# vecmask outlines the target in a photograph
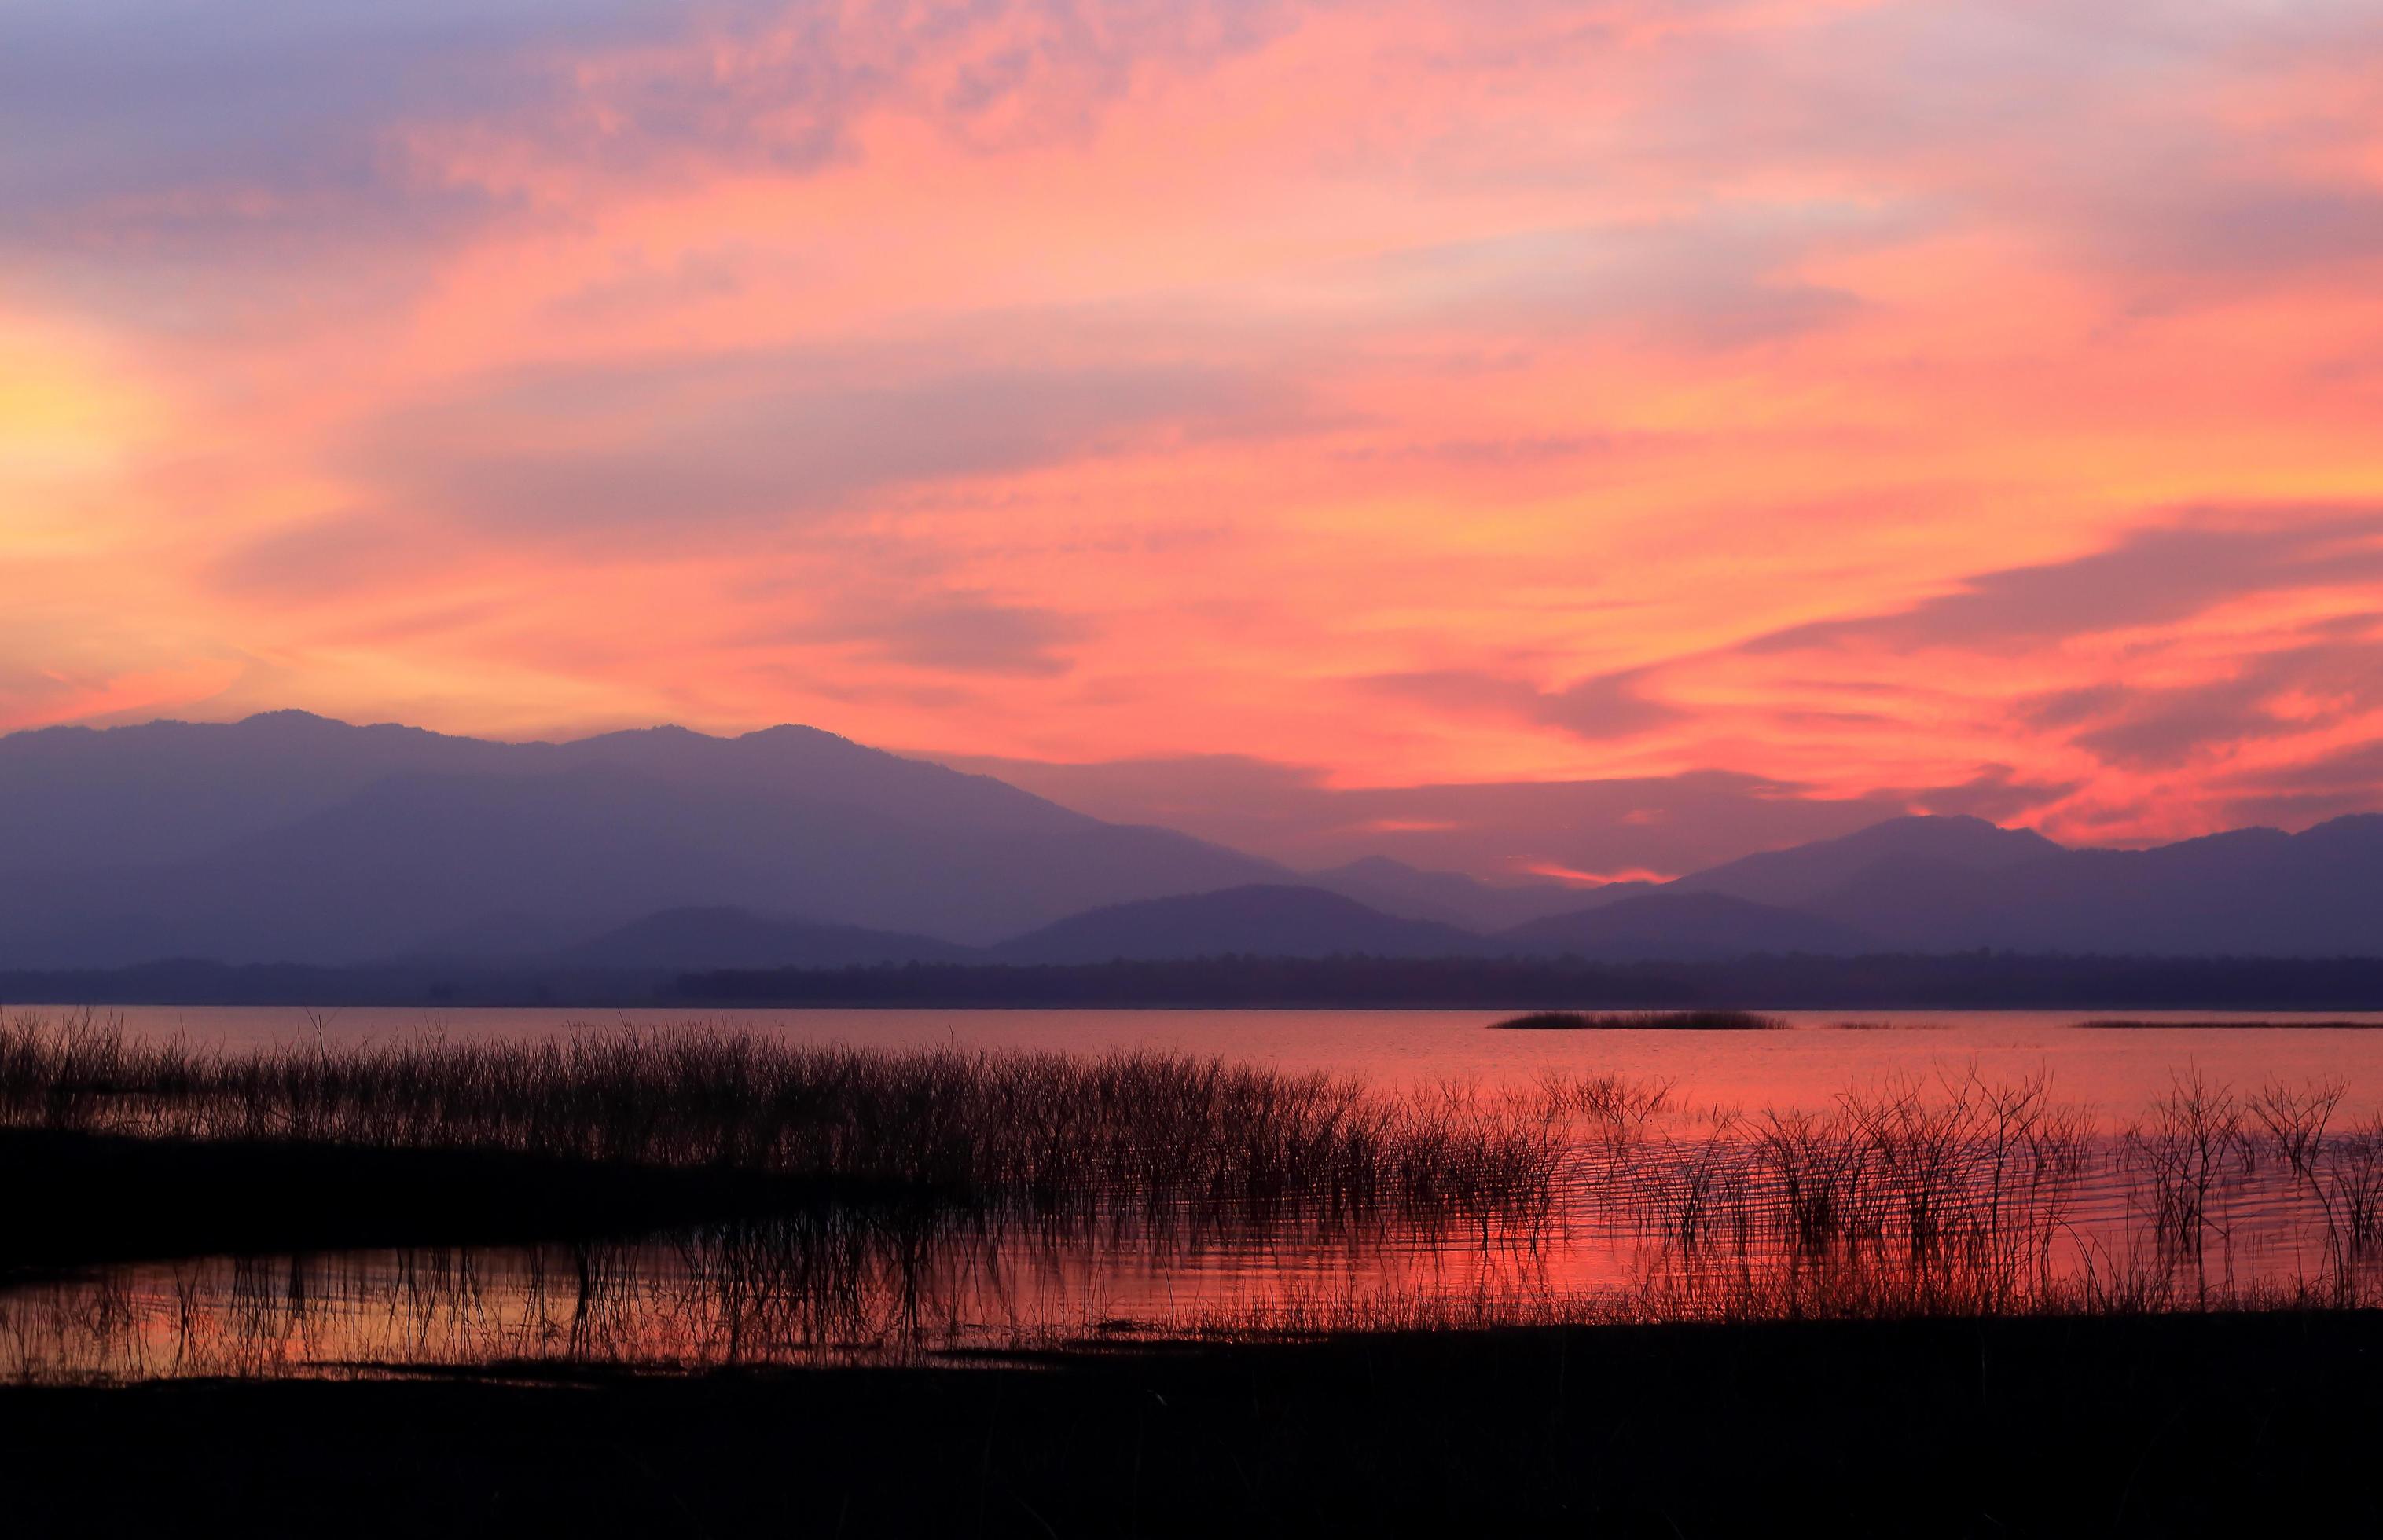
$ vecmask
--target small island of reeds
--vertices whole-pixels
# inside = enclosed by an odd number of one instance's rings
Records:
[[[1750,1012],[1729,1010],[1689,1010],[1668,1012],[1613,1012],[1602,1013],[1556,1010],[1534,1012],[1492,1023],[1491,1029],[1565,1031],[1588,1030],[1685,1030],[1736,1031],[1785,1029],[1789,1024],[1781,1018]]]

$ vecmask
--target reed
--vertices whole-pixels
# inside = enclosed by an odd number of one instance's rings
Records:
[[[2322,1146],[2322,1158],[2310,1164],[2321,1173],[2321,1188],[2327,1222],[2352,1260],[2363,1260],[2373,1253],[2383,1238],[2383,1120],[2377,1120],[2353,1136],[2327,1140]]]
[[[2231,1172],[2249,1174],[2255,1158],[2255,1148],[2248,1136],[2245,1104],[2229,1087],[2209,1083],[2196,1068],[2173,1075],[2170,1091],[2154,1103],[2149,1120],[2130,1126],[2124,1137],[2125,1148],[2148,1189],[2155,1224],[2162,1238],[2181,1249],[2198,1252],[2213,1222],[2212,1197]]]
[[[2310,1171],[2315,1153],[2321,1144],[2326,1129],[2346,1092],[2346,1085],[2338,1078],[2327,1078],[2297,1089],[2282,1081],[2269,1081],[2246,1103],[2251,1115],[2267,1134],[2269,1141],[2296,1175],[2305,1177]]]

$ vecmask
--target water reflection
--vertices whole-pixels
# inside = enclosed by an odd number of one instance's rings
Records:
[[[2253,1101],[2185,1078],[2170,1102],[2116,1135],[2050,1102],[2039,1082],[1894,1087],[1844,1098],[1834,1115],[1576,1109],[1562,1173],[1539,1203],[1453,1210],[1434,1219],[1326,1211],[1223,1218],[1203,1205],[1121,1202],[1068,1214],[846,1205],[604,1243],[209,1259],[105,1268],[23,1283],[0,1294],[0,1374],[41,1380],[371,1373],[420,1365],[599,1364],[678,1369],[762,1363],[911,1361],[941,1353],[1216,1332],[1620,1318],[1743,1318],[1991,1311],[2190,1308],[2284,1298],[2358,1304],[2383,1298],[2383,1135],[2259,1115]]]

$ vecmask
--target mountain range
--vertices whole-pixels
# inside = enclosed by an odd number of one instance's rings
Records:
[[[234,723],[48,729],[0,736],[0,968],[113,967],[167,956],[339,965],[400,958],[630,970],[844,967],[886,962],[1072,962],[1216,955],[1562,955],[1620,960],[1972,950],[2185,955],[2383,955],[2383,815],[2340,818],[2296,834],[2253,828],[2140,851],[2065,847],[2034,832],[1958,817],[1895,818],[1842,838],[1751,856],[1666,882],[1498,885],[1377,857],[1307,874],[1168,830],[1105,823],[1004,783],[792,726],[726,739],[665,727],[553,744],[506,744],[278,711]]]
[[[1554,883],[1508,889],[1380,862],[1305,879],[1283,867],[1167,830],[1105,823],[986,777],[884,753],[809,727],[781,727],[727,739],[671,728],[615,733],[565,744],[489,742],[390,725],[358,727],[290,710],[229,723],[48,729],[0,736],[0,967],[113,967],[167,956],[340,964],[415,955],[470,960],[599,952],[621,929],[675,909],[739,909],[773,932],[808,927],[888,932],[877,941],[808,933],[772,955],[870,961],[936,957],[939,948],[986,945],[1104,905],[1253,884],[1349,881],[1371,895],[1405,877],[1426,906],[1478,929],[1565,907],[1574,895]],[[652,929],[619,939],[626,957],[656,939]]]

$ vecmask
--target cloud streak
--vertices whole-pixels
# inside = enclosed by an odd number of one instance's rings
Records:
[[[1965,580],[1956,590],[1892,613],[1809,623],[1759,637],[1747,645],[1751,653],[1777,652],[1854,644],[1956,648],[2043,641],[2179,622],[2248,594],[2339,585],[2368,585],[2383,577],[2383,510],[2255,509],[2229,510],[2222,519],[2194,518],[2137,529],[2109,547],[2070,560],[1983,573]]]

